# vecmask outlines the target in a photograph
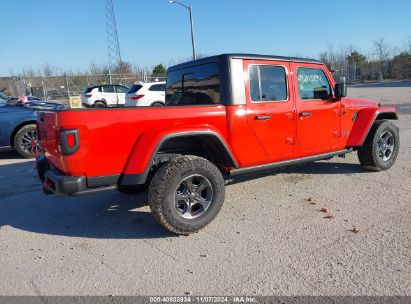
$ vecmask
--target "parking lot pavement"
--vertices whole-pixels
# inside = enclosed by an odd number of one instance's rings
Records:
[[[199,233],[186,237],[177,237],[163,230],[152,217],[146,204],[146,194],[128,196],[117,192],[113,192],[69,198],[43,195],[32,161],[23,160],[10,150],[0,150],[0,295],[264,295],[411,295],[411,237],[410,199],[411,195],[411,115],[403,115],[400,119],[402,145],[396,165],[389,172],[369,173],[359,166],[355,153],[340,158],[279,170],[268,174],[239,179],[227,187],[225,205],[216,220]],[[326,207],[327,213],[319,212]]]
[[[349,86],[348,91],[349,97],[367,99],[369,99],[377,101],[384,105],[393,105],[406,104],[411,105],[411,81],[396,81],[392,82],[375,83],[365,84],[358,84],[360,85]]]

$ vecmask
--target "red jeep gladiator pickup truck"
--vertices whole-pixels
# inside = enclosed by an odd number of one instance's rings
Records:
[[[224,54],[177,65],[168,69],[166,89],[166,106],[157,108],[143,107],[44,111],[38,114],[38,136],[43,152],[37,158],[38,171],[45,192],[63,195],[76,195],[116,189],[127,192],[148,187],[149,205],[156,219],[167,229],[175,233],[185,235],[198,231],[215,218],[223,204],[225,193],[225,182],[239,175],[331,158],[357,150],[360,164],[369,170],[376,171],[389,169],[396,160],[400,143],[396,109],[379,106],[376,102],[346,98],[346,84],[336,84],[325,65],[316,60],[274,56],[238,54]]]

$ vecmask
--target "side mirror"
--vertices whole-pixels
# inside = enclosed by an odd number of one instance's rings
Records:
[[[335,85],[335,90],[334,90],[336,99],[337,98],[346,97],[347,95],[347,84],[345,83],[340,83]]]

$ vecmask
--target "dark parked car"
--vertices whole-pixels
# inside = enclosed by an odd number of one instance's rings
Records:
[[[69,96],[69,92],[63,89],[51,89],[46,92],[46,95],[47,99],[61,99],[68,98]]]
[[[23,103],[16,98],[10,97],[0,92],[0,147],[12,147],[16,149],[18,153],[24,157],[29,158],[34,157],[35,145],[37,136],[36,131],[37,110],[42,109],[57,109],[64,108],[64,106],[56,103],[41,101],[30,101]]]

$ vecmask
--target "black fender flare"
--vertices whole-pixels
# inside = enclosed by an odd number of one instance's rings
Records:
[[[158,153],[163,145],[168,141],[172,139],[178,138],[193,137],[206,137],[208,136],[212,139],[217,141],[221,148],[223,148],[230,166],[237,168],[239,168],[239,164],[224,139],[217,133],[213,131],[183,131],[185,132],[171,133],[166,135],[157,143],[156,147],[153,152],[149,162],[146,167],[145,171],[143,173],[135,174],[123,174],[120,180],[119,185],[131,185],[144,184],[146,181],[155,160],[155,158]]]

